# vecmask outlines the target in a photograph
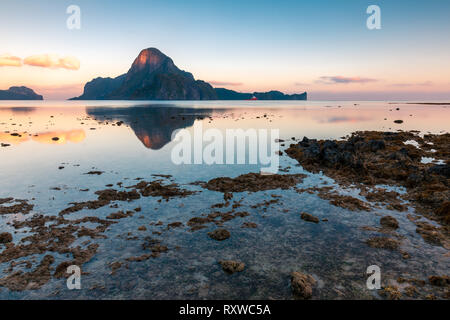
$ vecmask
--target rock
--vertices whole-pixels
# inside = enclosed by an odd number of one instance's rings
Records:
[[[111,274],[114,275],[118,269],[122,266],[122,263],[118,261],[114,262],[110,265],[111,269]]]
[[[223,270],[228,273],[242,272],[245,268],[245,264],[241,262],[230,260],[223,260],[218,262],[221,264]]]
[[[220,241],[222,241],[228,239],[230,236],[230,232],[225,229],[220,228],[208,233],[208,236],[213,239]]]
[[[257,228],[257,224],[252,222],[244,222],[241,227],[242,228]]]
[[[134,214],[130,211],[127,211],[127,213],[125,213],[122,211],[117,211],[119,212],[112,213],[105,218],[109,219],[113,219],[116,220],[121,219],[132,216]]]
[[[444,203],[443,202],[442,206],[437,209],[436,208],[435,214],[440,217],[448,224],[450,224],[450,201],[448,201]]]
[[[376,152],[376,151],[385,149],[386,147],[385,142],[382,140],[370,140],[369,143],[370,148],[372,152]]]
[[[420,222],[416,222],[417,228],[416,227],[416,232],[420,234],[425,241],[431,244],[436,245],[440,245],[442,244],[443,236],[440,231],[440,229],[434,226],[427,222],[423,221],[418,221]]]
[[[172,222],[174,223],[169,223],[167,226],[168,229],[172,228],[176,228],[184,226],[183,225],[183,223],[181,222]]]
[[[305,175],[301,174],[289,174],[283,175],[277,174],[265,175],[257,173],[247,173],[234,178],[224,177],[215,178],[202,185],[202,187],[212,191],[229,192],[242,192],[246,191],[253,192],[276,189],[280,188],[284,190],[293,187],[302,181]]]
[[[442,164],[438,165],[434,165],[433,167],[429,168],[428,173],[431,174],[436,174],[444,176],[448,178],[450,177],[450,165]]]
[[[367,240],[366,242],[370,247],[377,248],[392,250],[397,250],[400,244],[398,240],[393,239],[384,237],[375,237]]]
[[[0,244],[3,244],[12,242],[12,238],[13,239],[11,234],[7,232],[3,232],[5,233],[0,233]]]
[[[105,172],[101,171],[97,171],[93,170],[95,171],[90,171],[84,174],[91,175],[101,175]]]
[[[387,286],[381,290],[380,294],[390,300],[398,300],[400,299],[402,295],[398,288],[394,286]]]
[[[320,219],[312,215],[305,212],[302,212],[301,215],[301,219],[305,220],[306,221],[315,223],[319,223]]]
[[[228,192],[225,192],[224,195],[224,201],[227,201],[232,199],[233,198],[233,194]]]
[[[445,286],[449,286],[450,284],[450,278],[447,276],[431,276],[428,278],[431,285],[436,286],[444,287]]]
[[[387,228],[396,229],[399,227],[398,221],[394,218],[391,216],[385,216],[380,219],[380,223],[383,227]]]
[[[295,272],[291,273],[291,286],[294,294],[304,299],[310,299],[312,296],[312,289],[316,282],[315,280],[312,276],[298,272]]]

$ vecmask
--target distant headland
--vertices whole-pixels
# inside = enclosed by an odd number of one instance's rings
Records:
[[[43,96],[41,95],[36,94],[33,90],[24,86],[14,86],[12,87],[11,87],[7,90],[0,90],[0,100],[43,100]]]
[[[256,100],[307,100],[307,93],[296,94],[288,95],[278,91],[243,93],[221,88],[214,88],[207,82],[200,80],[195,80],[191,73],[181,70],[175,65],[172,59],[164,54],[159,50],[155,48],[149,48],[141,51],[137,58],[134,61],[128,72],[115,78],[96,78],[87,83],[84,87],[84,91],[81,96],[72,98],[69,100],[247,100],[251,99]]]

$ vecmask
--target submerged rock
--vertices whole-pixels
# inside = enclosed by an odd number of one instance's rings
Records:
[[[385,216],[380,219],[380,223],[383,227],[387,228],[396,229],[399,227],[398,221],[394,218],[391,216]]]
[[[366,242],[370,247],[377,248],[393,250],[399,249],[398,248],[400,244],[398,240],[393,239],[385,237],[375,237],[367,240]]]
[[[220,241],[222,241],[228,239],[230,236],[230,232],[225,229],[220,228],[208,233],[208,236],[213,239]]]
[[[441,245],[442,244],[442,240],[444,240],[444,237],[440,231],[440,229],[424,221],[419,221],[421,222],[416,222],[417,228],[416,227],[416,232],[420,234],[425,241],[431,244],[437,245]]]
[[[450,284],[450,278],[447,276],[430,276],[429,279],[430,284],[434,286],[441,286],[439,287],[449,286]]]
[[[264,175],[257,173],[249,173],[247,174],[241,175],[235,178],[221,177],[213,179],[204,184],[203,187],[209,190],[227,193],[248,191],[253,192],[276,189],[280,188],[283,189],[289,189],[302,181],[305,175],[301,174],[283,175],[274,174],[268,175]]]
[[[11,234],[7,232],[3,232],[5,233],[0,233],[0,244],[3,244],[12,242],[12,238],[13,239]]]
[[[305,212],[302,212],[301,215],[301,219],[305,220],[306,221],[315,223],[319,223],[320,219],[312,215]]]
[[[252,222],[244,222],[241,227],[242,228],[257,228],[257,224]]]
[[[241,262],[237,261],[229,260],[223,260],[218,262],[221,264],[223,270],[228,273],[242,272],[245,268],[245,264]]]
[[[400,299],[402,295],[401,293],[396,286],[387,286],[381,290],[380,294],[390,300],[398,300]]]
[[[293,292],[295,295],[304,299],[310,299],[312,296],[312,289],[316,282],[314,278],[312,276],[298,272],[292,272],[291,275],[291,285]]]

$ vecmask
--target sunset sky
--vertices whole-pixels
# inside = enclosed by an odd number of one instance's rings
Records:
[[[410,0],[382,1],[343,0],[289,1],[267,1],[163,0],[159,1],[70,0],[2,0],[0,4],[0,90],[15,85],[26,85],[48,99],[65,99],[80,95],[85,82],[99,76],[117,76],[126,72],[141,49],[154,46],[172,58],[178,67],[193,73],[195,78],[209,81],[213,86],[248,92],[274,89],[289,93],[308,91],[310,100],[343,99],[348,100],[431,99],[441,100],[450,99],[450,1],[439,0],[419,1]],[[367,8],[371,3],[381,7],[381,30],[370,30],[366,28]],[[66,27],[67,7],[73,4],[81,7],[81,30],[70,30]]]

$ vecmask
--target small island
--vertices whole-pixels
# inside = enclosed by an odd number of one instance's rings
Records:
[[[36,94],[33,90],[27,87],[23,86],[15,86],[11,87],[7,90],[0,90],[0,100],[43,100],[43,96],[41,95]]]

